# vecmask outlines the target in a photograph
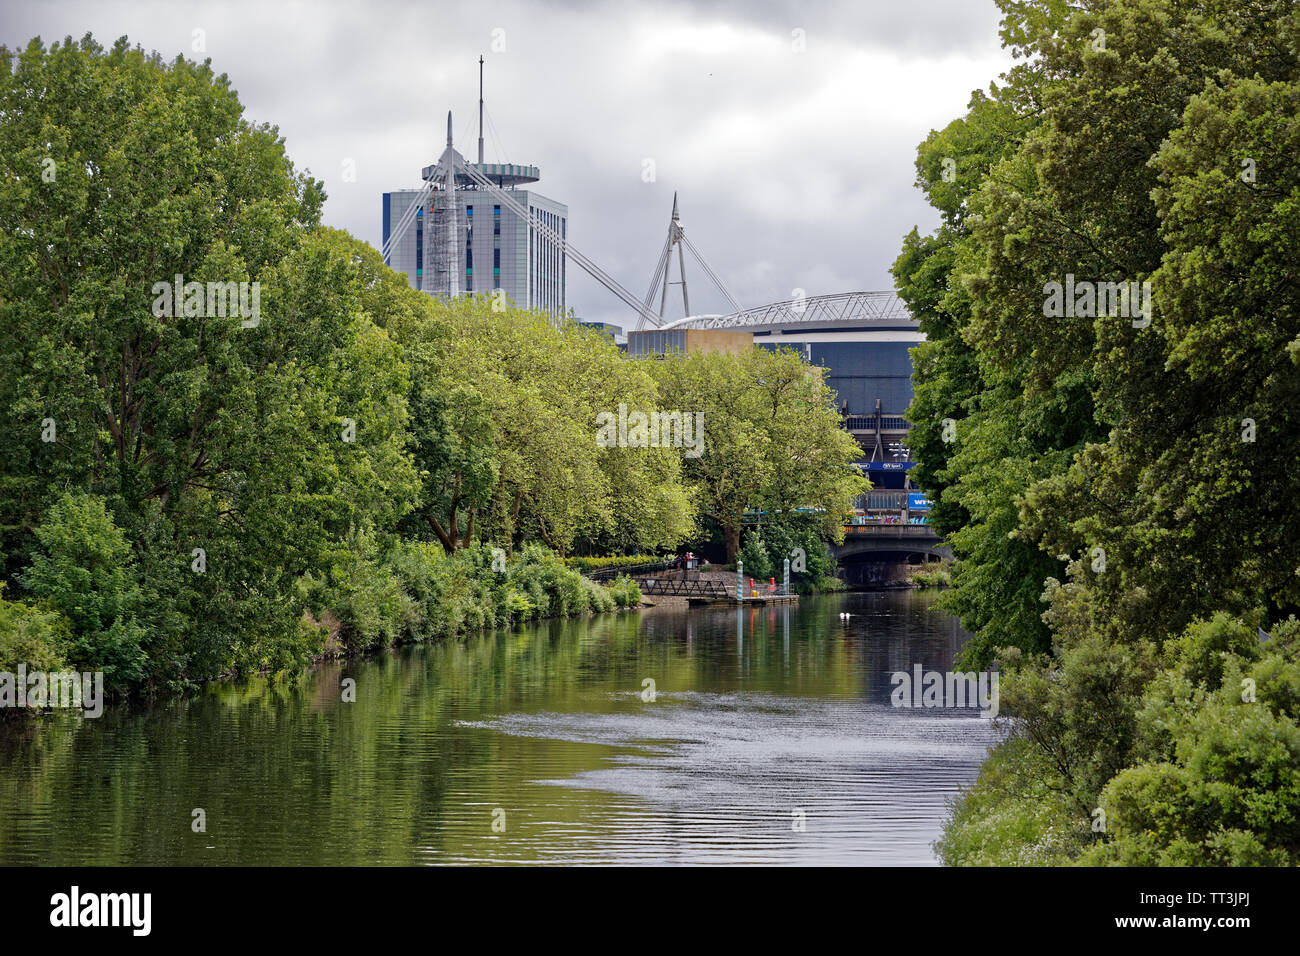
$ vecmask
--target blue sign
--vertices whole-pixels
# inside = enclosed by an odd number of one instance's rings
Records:
[[[876,462],[859,463],[858,467],[868,471],[905,471],[909,469],[913,466],[913,462]]]
[[[908,499],[908,507],[909,511],[929,511],[932,507],[932,503],[925,493],[915,492],[909,492]]]

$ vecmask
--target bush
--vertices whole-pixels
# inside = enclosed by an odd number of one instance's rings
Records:
[[[325,574],[320,577],[305,575],[302,582],[302,592],[308,606],[318,619],[328,612],[340,623],[339,638],[348,653],[366,652],[396,643],[416,612],[413,601],[392,569],[378,561],[375,544],[368,536],[358,535],[335,558]]]
[[[572,616],[640,604],[640,593],[634,582],[622,576],[616,588],[607,589],[583,576],[546,548],[530,544],[508,561],[504,575],[493,568],[494,549],[476,544],[447,555],[439,544],[410,540],[396,540],[380,551],[369,539],[359,536],[323,579],[304,575],[300,588],[307,607],[318,620],[330,614],[339,621],[342,650],[348,653],[368,652],[392,644],[451,637],[473,630],[542,618]]]
[[[929,563],[912,572],[911,581],[921,588],[945,588],[951,586],[951,567],[949,562],[944,561],[935,563]]]
[[[525,594],[517,590],[512,586],[507,586],[505,593],[504,608],[510,621],[522,621],[531,619],[536,615],[537,609]]]
[[[30,567],[21,577],[25,587],[41,605],[60,612],[71,624],[71,635],[66,644],[66,660],[79,670],[104,671],[106,688],[117,691],[127,689],[145,678],[146,656],[141,646],[146,631],[136,617],[143,608],[129,544],[109,513],[102,498],[85,494],[65,494],[49,509],[35,533],[38,545]]]
[[[437,566],[444,554],[440,545],[415,540],[399,539],[385,551],[382,561],[397,583],[403,595],[399,629],[399,640],[406,642],[418,642],[423,640],[430,621],[437,615],[438,583]]]
[[[586,580],[580,573],[568,567],[554,554],[541,546],[530,544],[517,554],[507,576],[509,584],[526,595],[540,617],[564,617],[590,610],[590,602],[585,584]]]
[[[656,555],[639,555],[590,557],[571,557],[565,560],[566,565],[584,571],[591,571],[658,563],[668,560],[666,556]]]
[[[616,607],[616,601],[610,590],[598,583],[586,578],[581,578],[582,585],[586,593],[589,609],[594,612],[606,612],[613,611]]]
[[[747,534],[739,556],[740,560],[743,564],[745,576],[760,580],[764,580],[773,575],[773,564],[766,545],[759,529],[754,528]]]
[[[62,652],[71,640],[71,624],[60,612],[40,608],[21,602],[6,601],[0,594],[0,671],[16,674],[19,664],[25,664],[28,671],[59,671],[68,667]]]
[[[608,590],[615,604],[621,608],[638,607],[642,602],[642,596],[636,581],[625,575],[620,575],[609,585]]]
[[[826,575],[815,577],[802,576],[798,578],[792,577],[792,589],[798,594],[817,594],[847,590],[847,586],[843,580],[837,577]]]

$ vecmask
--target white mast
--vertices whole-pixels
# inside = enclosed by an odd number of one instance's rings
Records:
[[[453,148],[452,133],[452,114],[449,110],[447,121],[447,138],[446,149],[440,162],[444,175],[446,234],[446,247],[448,278],[448,296],[453,298],[459,295],[459,258],[457,254],[457,230],[459,224],[457,210],[455,186],[456,182],[457,156]]]

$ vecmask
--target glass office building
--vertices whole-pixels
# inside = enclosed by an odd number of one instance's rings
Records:
[[[568,206],[523,187],[541,178],[537,166],[480,163],[470,165],[510,194],[512,199],[560,237],[559,243],[550,240],[486,190],[480,190],[469,177],[458,175],[453,198],[440,188],[433,190],[401,236],[391,234],[420,193],[416,190],[385,192],[382,197],[383,243],[392,243],[387,264],[406,275],[412,287],[433,295],[463,294],[490,295],[500,290],[517,306],[562,314],[566,312],[567,269],[563,243],[567,238]],[[447,216],[455,219],[454,238],[447,242]],[[425,179],[433,177],[436,167],[430,165],[421,172]],[[449,273],[449,260],[454,258],[455,279]]]

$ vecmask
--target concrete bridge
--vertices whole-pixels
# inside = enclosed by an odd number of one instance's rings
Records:
[[[845,581],[851,586],[867,586],[902,582],[905,578],[905,567],[950,558],[951,550],[928,524],[872,524],[846,525],[844,542],[831,548],[834,557],[843,570]]]

